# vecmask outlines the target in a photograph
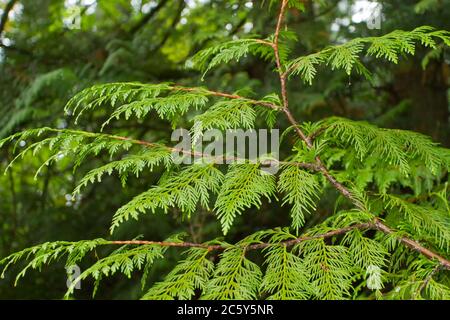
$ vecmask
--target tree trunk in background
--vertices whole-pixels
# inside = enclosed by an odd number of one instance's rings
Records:
[[[415,130],[428,135],[432,137],[434,141],[442,143],[446,147],[450,147],[449,126],[449,114],[448,95],[447,91],[448,87],[447,81],[448,77],[448,66],[445,62],[431,61],[426,70],[423,70],[418,62],[411,60],[399,67],[394,76],[394,89],[401,100],[410,100],[410,107],[406,114],[406,118],[399,121],[405,129]]]

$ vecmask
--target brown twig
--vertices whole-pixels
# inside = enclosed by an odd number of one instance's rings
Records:
[[[170,242],[160,241],[162,242],[156,241],[136,240],[132,240],[126,241],[111,241],[107,244],[122,245],[155,245],[163,247],[170,247],[193,248],[202,248],[210,250],[217,250],[222,248],[222,246],[220,245],[211,245],[203,244],[188,242]]]
[[[442,265],[437,265],[432,271],[426,278],[423,282],[422,284],[414,294],[412,298],[414,299],[412,300],[416,300],[416,299],[422,292],[427,286],[432,279],[435,274],[439,272],[442,268]]]
[[[281,91],[283,104],[283,108],[282,110],[290,122],[293,126],[295,130],[302,140],[306,142],[309,148],[313,148],[311,142],[303,132],[295,119],[289,109],[289,102],[287,92],[287,71],[283,71],[283,68],[280,56],[279,47],[279,40],[281,29],[287,6],[288,0],[283,0],[281,6],[280,12],[278,16],[274,39],[272,47],[273,47],[277,67],[281,86]]]
[[[375,230],[380,231],[386,234],[392,234],[395,232],[380,221],[377,217],[373,222],[355,224],[351,226],[330,231],[325,233],[313,235],[304,235],[295,239],[284,241],[280,243],[267,243],[265,242],[249,245],[244,248],[247,251],[264,249],[271,246],[278,245],[283,245],[290,247],[302,242],[320,239],[326,239],[345,234],[354,230]],[[109,244],[120,245],[156,245],[166,247],[199,248],[203,248],[210,251],[217,250],[225,250],[231,246],[225,245],[212,245],[189,242],[166,242],[138,240],[132,240],[130,241],[110,241]],[[439,262],[439,269],[444,268],[450,271],[450,261],[425,248],[415,241],[405,237],[398,237],[399,241],[430,259],[435,260]]]
[[[209,95],[219,97],[230,99],[239,99],[254,105],[258,105],[262,106],[276,110],[280,110],[281,108],[282,107],[275,104],[269,102],[251,99],[235,94],[231,94],[217,91],[202,89],[204,88],[192,88],[180,86],[173,86],[172,89],[175,90],[183,91],[188,92],[197,92],[201,90],[203,92]]]
[[[196,151],[176,148],[153,142],[122,136],[110,134],[66,129],[57,129],[47,128],[48,131],[57,133],[66,132],[85,135],[91,137],[97,137],[102,136],[110,139],[129,142],[133,144],[139,145],[150,148],[161,148],[176,153],[182,153],[188,156],[192,156],[198,159],[207,159],[212,164],[237,163],[258,163],[264,166],[271,165],[287,165],[300,167],[309,170],[319,172],[321,169],[316,164],[303,162],[289,161],[282,161],[275,159],[266,159],[262,160],[241,158],[233,156],[213,156]]]
[[[404,236],[400,236],[396,238],[406,246],[413,250],[418,252],[429,259],[438,261],[441,266],[445,268],[450,270],[450,261],[437,254],[430,250],[424,247],[420,243]],[[388,235],[392,235],[396,232],[379,220],[375,220],[375,225],[376,229]]]
[[[371,223],[363,223],[357,224],[345,228],[333,230],[326,233],[309,236],[305,235],[301,237],[279,243],[259,243],[245,246],[245,251],[263,249],[268,247],[281,244],[289,247],[302,242],[320,239],[325,239],[344,234],[356,229],[363,230],[371,229],[375,228],[375,225]],[[165,242],[138,240],[132,240],[130,241],[110,241],[109,244],[122,245],[156,245],[164,247],[198,248],[208,249],[209,251],[218,250],[224,250],[230,247],[226,245],[212,245],[187,242]]]
[[[280,12],[278,18],[275,32],[274,39],[272,47],[273,47],[278,71],[281,84],[281,90],[282,94],[283,106],[284,110],[288,110],[288,103],[287,92],[286,79],[287,75],[285,71],[283,71],[283,67],[281,61],[279,49],[279,40],[282,24],[284,18],[285,12],[287,5],[287,0],[283,0],[281,6]]]

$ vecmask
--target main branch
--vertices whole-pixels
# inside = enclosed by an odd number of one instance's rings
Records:
[[[395,232],[385,225],[379,220],[375,218],[374,222],[355,224],[347,227],[329,231],[325,233],[313,235],[306,235],[279,243],[270,243],[264,242],[250,245],[243,247],[247,251],[264,249],[271,246],[283,244],[288,247],[293,246],[302,242],[320,239],[326,239],[345,234],[354,230],[360,230],[364,231],[371,230],[377,230],[389,235],[393,234]],[[131,240],[129,241],[111,241],[107,244],[120,245],[155,245],[165,247],[194,248],[202,248],[210,251],[219,250],[225,250],[232,245],[211,245],[199,243],[185,242],[166,242],[139,240]],[[398,240],[406,246],[432,260],[436,260],[442,268],[450,270],[450,261],[425,248],[418,243],[406,237],[399,237]]]
[[[291,125],[294,127],[298,135],[304,142],[309,149],[314,148],[310,138],[304,133],[289,109],[289,102],[287,92],[287,72],[283,70],[283,68],[279,52],[279,37],[281,29],[286,12],[288,0],[282,0],[280,11],[278,17],[273,46],[280,80],[283,105],[283,111]],[[329,171],[323,163],[318,155],[316,158],[316,164],[320,171],[335,189],[337,189],[342,195],[348,199],[360,210],[365,210],[364,205],[356,198],[354,196],[351,191],[336,179]],[[399,237],[398,240],[408,247],[420,253],[431,260],[437,260],[441,265],[447,269],[450,269],[450,261],[424,247],[418,242],[406,237]],[[389,235],[394,234],[393,230],[378,219],[376,219],[373,226],[377,230]]]

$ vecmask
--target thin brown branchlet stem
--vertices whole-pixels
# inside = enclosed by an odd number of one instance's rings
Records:
[[[210,245],[198,243],[188,242],[175,242],[157,241],[135,240],[127,240],[121,241],[123,240],[118,240],[116,241],[111,241],[106,244],[121,245],[154,245],[164,247],[169,247],[192,248],[202,248],[210,250],[217,250],[223,247],[219,245]]]
[[[101,134],[92,132],[75,130],[61,129],[54,129],[48,128],[48,131],[60,133],[63,132],[67,132],[81,134],[91,137],[103,136],[113,140],[125,141],[148,148],[155,148],[164,149],[173,153],[177,153],[193,157],[197,160],[203,159],[207,163],[213,164],[236,163],[250,163],[259,164],[265,166],[284,166],[284,165],[300,167],[309,170],[319,172],[321,169],[314,163],[291,161],[281,161],[275,158],[262,160],[256,159],[247,159],[234,156],[214,156],[193,150],[182,149],[174,147],[171,147],[158,143],[122,136],[112,134],[102,133]]]
[[[275,57],[277,67],[281,84],[282,97],[283,103],[283,110],[287,110],[288,108],[287,88],[286,83],[287,75],[283,68],[280,55],[279,48],[279,42],[280,34],[284,17],[286,10],[287,4],[287,0],[283,0],[281,6],[280,12],[278,18],[274,37],[273,46]]]
[[[264,242],[243,246],[246,251],[259,250],[264,249],[268,247],[282,244],[288,247],[293,246],[302,242],[329,238],[345,234],[356,229],[361,230],[375,229],[375,225],[371,223],[360,223],[362,224],[357,224],[347,227],[330,231],[322,234],[310,235],[306,235],[279,243],[268,243]],[[210,251],[219,250],[226,250],[226,249],[234,246],[230,245],[212,245],[188,242],[175,242],[135,240],[128,241],[111,241],[107,244],[120,245],[155,245],[165,247],[195,248],[202,248]]]
[[[428,285],[435,275],[442,269],[442,265],[437,265],[424,280],[420,287],[418,289],[414,294],[412,298],[415,300],[420,296],[422,292]]]
[[[276,245],[283,245],[290,247],[302,242],[322,239],[326,239],[338,236],[343,235],[354,230],[359,230],[363,231],[372,230],[380,231],[391,236],[395,231],[383,224],[379,219],[375,219],[373,222],[361,223],[319,234],[311,235],[306,235],[279,243],[271,243],[263,242],[245,246],[245,251],[259,250]],[[234,246],[230,245],[211,245],[199,243],[187,242],[175,242],[136,240],[132,240],[128,241],[111,241],[107,244],[120,245],[155,245],[165,247],[194,248],[202,248],[211,251],[217,250],[221,251]],[[399,237],[398,240],[410,248],[420,253],[431,260],[437,260],[440,268],[450,270],[450,262],[430,250],[425,248],[415,241],[405,237]]]
[[[252,160],[231,156],[213,156],[196,151],[176,148],[174,147],[169,147],[161,144],[150,142],[143,140],[139,140],[128,137],[120,136],[116,135],[102,134],[106,136],[111,139],[119,140],[123,141],[127,141],[131,143],[141,145],[145,147],[154,148],[162,148],[175,153],[181,153],[188,156],[192,156],[197,159],[203,159],[210,163],[220,164],[223,163],[258,163],[262,165],[276,165],[280,166],[285,165],[296,166],[313,171],[319,171],[322,169],[313,163],[289,161],[282,161],[275,159],[256,160]]]
[[[283,111],[288,120],[295,129],[298,135],[310,150],[314,147],[310,139],[303,131],[295,118],[289,110],[289,103],[286,80],[288,75],[288,70],[284,71],[281,61],[279,51],[279,38],[280,32],[286,12],[288,0],[282,0],[282,2],[278,18],[273,46],[280,80],[283,105]],[[319,170],[336,190],[337,189],[344,197],[348,199],[360,210],[366,211],[363,204],[359,200],[355,198],[351,191],[336,179],[329,171],[323,163],[318,155],[316,158],[316,165]],[[420,253],[429,259],[438,261],[445,269],[450,269],[450,261],[424,247],[418,242],[406,237],[396,237],[399,241],[408,247]],[[396,232],[386,225],[381,220],[376,219],[374,223],[375,229],[388,235],[392,235]]]
[[[287,0],[283,0],[281,6],[280,13],[279,13],[275,32],[273,46],[274,53],[279,76],[280,81],[283,106],[282,110],[294,128],[297,133],[301,138],[306,143],[309,148],[312,148],[312,144],[308,138],[303,132],[295,119],[289,109],[289,103],[287,91],[287,80],[288,72],[283,70],[283,67],[280,55],[279,46],[279,39],[282,26],[287,6]]]
[[[355,224],[347,227],[329,231],[325,233],[312,235],[306,235],[279,243],[269,243],[263,242],[245,246],[245,251],[259,250],[276,245],[283,245],[290,247],[302,242],[322,239],[326,239],[338,236],[343,235],[354,230],[359,230],[363,231],[372,230],[380,231],[386,234],[391,235],[396,232],[384,224],[378,219],[376,219],[372,222]],[[145,241],[147,240],[131,240],[129,241],[111,241],[107,244],[120,245],[155,245],[165,247],[196,248],[202,248],[210,251],[219,250],[226,250],[226,249],[234,246],[230,245],[210,245],[201,243],[185,242]],[[436,260],[439,264],[439,268],[450,270],[450,261],[425,248],[418,243],[406,237],[399,237],[398,240],[410,248],[420,253],[431,260]]]
[[[396,236],[397,240],[414,251],[418,252],[429,259],[437,261],[444,268],[450,270],[450,261],[430,250],[422,246],[420,243],[405,236]],[[395,231],[386,225],[377,218],[375,221],[376,230],[380,231],[388,235],[394,235]]]
[[[280,110],[280,106],[277,105],[269,102],[257,100],[252,99],[235,94],[203,89],[204,88],[194,88],[178,86],[173,86],[172,89],[175,90],[187,92],[202,92],[208,95],[225,98],[233,100],[242,100],[248,103],[265,107],[276,110]]]

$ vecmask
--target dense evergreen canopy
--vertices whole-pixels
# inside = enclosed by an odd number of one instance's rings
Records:
[[[271,0],[262,1],[180,0],[38,0],[4,0],[0,2],[0,96],[0,152],[5,175],[0,176],[0,271],[0,298],[62,298],[91,298],[171,299],[450,299],[450,295],[449,116],[449,68],[450,22],[449,0],[355,1]],[[281,129],[280,157],[228,165],[210,161],[186,165],[174,162],[171,135],[175,128],[187,128],[197,140],[207,129]],[[80,276],[67,288],[65,267],[80,266]],[[279,164],[279,172],[271,175],[260,169],[269,161]]]

